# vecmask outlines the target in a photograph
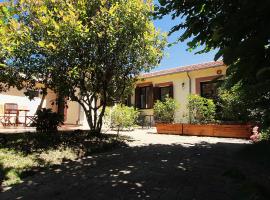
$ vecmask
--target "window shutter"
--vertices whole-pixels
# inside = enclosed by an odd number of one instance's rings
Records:
[[[173,85],[170,85],[169,88],[169,96],[170,98],[174,98],[173,92],[174,93],[173,89]]]
[[[154,99],[153,98],[153,85],[150,85],[149,90],[149,96],[146,98],[148,98],[149,108],[153,108],[154,101],[153,103]]]
[[[160,100],[160,87],[154,87],[153,91],[154,89],[154,103],[158,100]]]
[[[140,103],[141,105],[140,100],[140,88],[138,87],[136,87],[135,92],[135,106],[136,108],[140,108]]]

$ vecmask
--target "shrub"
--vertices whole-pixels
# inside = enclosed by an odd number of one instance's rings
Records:
[[[188,96],[188,101],[187,108],[189,109],[190,115],[191,123],[210,123],[215,121],[215,117],[216,107],[212,99],[208,99],[200,96],[198,95],[194,95],[194,94]]]
[[[175,113],[178,108],[179,108],[179,104],[177,103],[175,99],[170,98],[166,98],[164,102],[158,100],[154,105],[154,118],[156,122],[166,123],[170,123],[174,122]]]
[[[111,121],[109,122],[111,126],[111,127],[116,128],[119,130],[121,130],[125,128],[131,129],[136,123],[137,119],[139,115],[139,111],[133,107],[129,107],[121,104],[118,104],[113,107],[109,109],[107,109],[106,113],[106,117],[107,121]]]
[[[266,128],[268,129],[263,129],[261,132],[261,140],[269,140],[270,138],[270,128]]]
[[[220,87],[218,91],[218,99],[217,106],[219,107],[219,111],[217,114],[218,119],[222,120],[223,121],[247,121],[247,119],[250,113],[249,113],[247,108],[245,104],[245,98],[241,89],[241,85],[240,83],[235,85],[229,89],[227,89],[224,87]]]
[[[51,111],[53,110],[50,109],[42,108],[42,109],[37,111],[37,117],[34,124],[36,127],[37,132],[45,132],[43,133],[53,132],[57,131],[57,129],[62,123],[63,125],[63,116],[57,113]]]

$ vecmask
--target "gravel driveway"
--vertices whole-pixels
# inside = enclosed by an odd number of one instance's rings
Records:
[[[129,147],[124,147],[110,152],[94,155],[75,162],[67,162],[60,166],[55,166],[51,170],[43,171],[36,175],[28,178],[21,184],[14,187],[0,195],[0,200],[11,199],[34,199],[38,200],[61,199],[113,199],[182,199],[193,200],[198,199],[207,200],[211,199],[215,200],[248,199],[270,199],[268,194],[270,182],[269,170],[265,166],[253,163],[243,158],[240,153],[242,149],[249,145],[249,142],[245,140],[203,137],[161,135],[153,134],[155,129],[147,129],[130,132],[121,132],[122,135],[132,136],[132,140],[128,142]]]

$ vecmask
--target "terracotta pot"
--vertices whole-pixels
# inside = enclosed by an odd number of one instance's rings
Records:
[[[160,134],[169,134],[182,135],[182,124],[178,123],[173,124],[157,123],[156,122],[157,133]]]

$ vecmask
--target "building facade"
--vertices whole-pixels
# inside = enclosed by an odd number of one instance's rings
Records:
[[[138,82],[137,82],[135,90],[134,95],[132,95],[130,101],[132,105],[139,109],[142,115],[151,116],[153,115],[153,106],[155,101],[159,100],[163,101],[166,97],[170,97],[175,99],[180,106],[176,113],[175,122],[187,122],[188,120],[187,100],[189,94],[197,94],[209,98],[215,98],[217,93],[217,89],[218,83],[224,79],[226,72],[227,68],[222,61],[217,61],[215,62],[210,62],[193,65],[185,66],[143,74]]]

